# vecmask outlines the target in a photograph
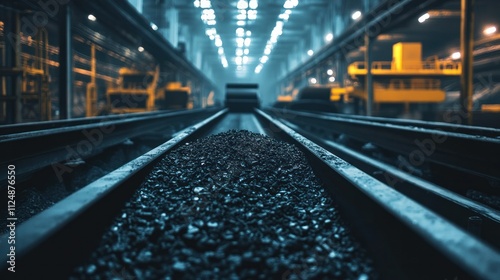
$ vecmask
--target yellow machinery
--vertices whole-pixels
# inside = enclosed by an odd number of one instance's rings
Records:
[[[28,38],[28,44],[34,46],[34,55],[32,56],[27,54],[23,55],[22,83],[21,88],[21,93],[22,115],[23,120],[51,120],[51,99],[49,89],[49,66],[48,61],[49,57],[48,40],[48,32],[43,28],[39,28],[35,40]]]
[[[106,94],[111,113],[128,113],[152,111],[155,110],[155,97],[159,72],[159,66],[153,71],[142,72],[134,69],[126,68],[122,68],[118,71],[120,76],[117,87],[109,87]]]
[[[374,103],[435,103],[444,101],[445,97],[445,92],[441,88],[441,84],[440,77],[449,76],[459,76],[462,70],[461,63],[448,60],[439,60],[434,57],[428,60],[422,61],[422,48],[421,43],[410,43],[406,42],[393,45],[393,60],[389,62],[372,62],[372,68]],[[345,89],[353,97],[358,98],[366,101],[368,97],[364,87],[364,83],[367,73],[366,62],[356,62],[349,65],[348,70],[349,75],[356,80],[359,81],[358,86]]]
[[[182,82],[169,82],[166,86],[158,91],[157,102],[157,106],[162,109],[193,109],[193,102],[191,94],[191,88],[188,86],[182,86]]]
[[[95,44],[91,44],[91,70],[90,72],[91,82],[87,84],[86,93],[86,116],[89,117],[96,116],[98,115],[97,102],[97,96],[96,73],[96,53]]]

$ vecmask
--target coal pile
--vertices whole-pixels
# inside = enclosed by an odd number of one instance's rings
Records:
[[[71,278],[76,279],[294,279],[376,279],[377,275],[367,254],[352,237],[340,218],[337,210],[313,173],[304,156],[295,146],[258,134],[245,131],[230,131],[190,142],[168,154],[154,169],[103,238],[100,245],[85,263],[76,268]]]

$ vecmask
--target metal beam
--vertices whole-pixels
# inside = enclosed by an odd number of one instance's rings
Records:
[[[61,7],[61,13],[59,33],[59,43],[60,47],[59,56],[59,61],[60,65],[59,70],[59,119],[71,119],[73,84],[73,60],[71,24],[72,20],[72,2],[67,2],[69,3]]]
[[[365,38],[365,66],[367,70],[367,74],[365,83],[367,93],[366,114],[368,116],[372,116],[373,114],[372,109],[373,111],[373,96],[374,96],[372,72],[372,38],[368,35],[370,34],[366,33]]]
[[[467,121],[470,126],[472,123],[472,107],[473,103],[472,99],[473,91],[473,59],[474,37],[474,0],[461,0],[461,43],[462,65],[460,99],[463,111],[466,115]]]

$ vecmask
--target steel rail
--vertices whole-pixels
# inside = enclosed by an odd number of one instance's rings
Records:
[[[468,174],[493,182],[499,182],[498,166],[500,166],[500,159],[495,151],[500,151],[500,139],[496,138],[443,131],[432,129],[412,127],[401,125],[380,123],[372,121],[321,115],[310,113],[287,110],[271,109],[266,111],[275,116],[301,126],[308,126],[334,134],[343,134],[351,138],[365,143],[369,142],[383,149],[405,155],[417,165],[421,165],[429,161],[454,171]],[[488,190],[496,192],[500,190],[492,185]]]
[[[214,108],[209,110],[200,110],[173,112],[154,114],[143,114],[136,116],[130,116],[124,115],[110,118],[103,118],[101,122],[85,124],[79,124],[79,120],[73,122],[77,125],[65,126],[73,121],[61,121],[62,126],[51,129],[45,129],[28,132],[23,132],[0,136],[0,149],[2,153],[0,160],[0,166],[16,165],[16,174],[19,178],[44,167],[52,166],[59,170],[64,169],[63,165],[53,165],[61,162],[84,158],[94,155],[103,149],[123,142],[128,139],[142,135],[147,132],[173,126],[190,121],[199,120],[205,118],[218,110]],[[6,180],[7,173],[1,173],[0,178],[2,182]]]
[[[2,125],[0,127],[0,136],[17,133],[34,131],[48,129],[58,128],[78,125],[82,125],[102,122],[122,119],[125,117],[144,117],[158,115],[167,113],[183,113],[183,111],[159,111],[139,113],[133,113],[125,115],[118,114],[114,115],[99,116],[87,118],[81,118],[67,119],[47,121]],[[200,112],[205,109],[195,109],[190,112]]]
[[[376,261],[382,269],[384,279],[435,279],[456,278],[500,279],[500,254],[477,238],[406,196],[372,177],[311,141],[262,111],[257,110],[259,116],[267,122],[271,132],[299,146],[313,164],[313,168],[344,211],[342,215],[347,216],[359,234],[376,255]]]
[[[417,120],[403,119],[380,117],[373,117],[357,115],[352,115],[328,113],[315,113],[315,114],[334,117],[359,120],[371,122],[376,122],[404,126],[409,127],[431,129],[465,134],[484,137],[499,138],[500,140],[500,129],[488,127],[475,126],[463,125],[458,123],[460,120],[450,116],[451,120],[458,122],[456,123],[437,122]],[[285,114],[289,109],[280,109]]]
[[[322,138],[291,123],[284,121],[285,124],[309,139],[368,174],[414,200],[429,209],[439,214],[464,230],[469,230],[474,235],[480,239],[500,250],[500,241],[497,237],[500,236],[500,211],[483,205],[463,196],[413,175],[404,172],[395,167],[378,160],[371,158],[345,146]],[[476,217],[480,218],[480,225],[474,224]]]
[[[19,225],[16,229],[16,240],[15,249],[17,271],[15,275],[25,279],[40,279],[46,276],[52,279],[65,278],[84,252],[89,253],[88,249],[96,245],[93,241],[102,234],[103,226],[114,217],[157,162],[161,159],[164,154],[193,138],[201,136],[215,122],[228,112],[226,110],[221,110],[210,117],[178,133],[174,138],[84,187],[51,207]],[[8,274],[7,268],[9,257],[3,253],[0,257],[1,274]],[[8,232],[0,237],[1,244],[8,244]]]
[[[499,279],[500,254],[473,236],[409,198],[370,176],[307,139],[262,111],[255,110],[262,124],[266,126],[268,135],[288,141],[298,146],[304,153],[310,162],[314,171],[322,180],[326,189],[332,192],[334,198],[341,207],[344,217],[349,219],[357,234],[371,250],[375,257],[383,277],[390,279],[427,279],[431,277],[440,279],[474,277],[480,279]],[[95,247],[104,229],[141,183],[162,155],[184,143],[206,134],[227,111],[220,111],[215,115],[185,130],[171,140],[76,192],[67,198],[22,224],[18,227],[16,238],[24,241],[16,246],[17,264],[23,276],[38,276],[65,277],[77,263]],[[1,255],[0,260],[2,267],[7,265],[6,255]],[[0,236],[0,242],[7,242],[8,234]]]

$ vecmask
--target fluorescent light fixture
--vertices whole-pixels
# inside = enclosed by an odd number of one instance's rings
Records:
[[[325,39],[327,42],[331,42],[333,39],[333,34],[332,33],[328,33],[325,37]]]
[[[285,10],[284,14],[290,15],[292,12],[293,11],[288,9],[286,10]]]
[[[197,1],[193,1],[195,2],[193,3],[196,8],[199,8],[200,6],[200,1],[199,0],[195,0]]]
[[[257,9],[258,7],[258,1],[256,0],[250,0],[249,3],[249,7],[252,9]]]
[[[332,74],[333,76],[333,70],[332,69],[328,69],[327,72],[327,74],[331,76]]]
[[[486,27],[483,31],[483,34],[487,35],[491,35],[495,33],[496,33],[497,29],[496,26],[488,26],[490,27]]]
[[[263,67],[262,63],[261,65],[260,63],[255,69],[254,73],[255,72],[257,74],[259,74],[261,71]]]
[[[271,53],[271,49],[267,48],[264,50],[264,54],[267,55],[269,55]]]
[[[92,21],[96,21],[96,17],[92,14],[89,14],[88,16],[88,20]]]
[[[310,80],[309,80],[311,84],[316,84],[317,83],[317,79],[315,78],[310,78]]]
[[[329,82],[333,82],[331,83],[335,82],[336,78],[335,80],[335,77],[331,76],[330,78],[329,76]]]
[[[359,11],[355,11],[352,15],[352,19],[355,20],[359,19],[361,17],[362,13]]]
[[[246,20],[247,16],[246,18],[246,14],[239,14],[235,17],[239,20]]]
[[[236,38],[236,41],[239,48],[242,48],[244,44],[244,38]]]
[[[243,56],[243,49],[239,48],[237,48],[236,51],[236,56]]]
[[[249,60],[248,56],[243,56],[243,61],[242,59],[243,64],[247,64]]]
[[[143,52],[144,50],[145,49],[141,46],[139,46],[138,49],[139,52]]]
[[[461,53],[459,52],[454,52],[451,56],[451,57],[453,60],[457,60],[461,58]]]
[[[222,42],[220,38],[221,37],[216,37],[215,40],[215,45],[218,47],[222,47]]]
[[[245,30],[244,29],[240,27],[241,28],[237,28],[236,31],[236,35],[239,37],[244,37],[245,34]]]
[[[418,18],[418,22],[422,23],[426,21],[426,20],[430,18],[430,15],[427,13],[424,14]]]
[[[311,56],[314,54],[314,51],[312,50],[308,50],[307,53],[310,57]]]
[[[244,49],[244,54],[247,55],[249,54],[249,49]]]
[[[152,29],[156,31],[157,29],[158,31],[158,26],[155,24],[151,22],[150,25]]]
[[[218,48],[218,53],[219,55],[223,55],[224,53],[224,49],[221,47]]]
[[[239,20],[238,22],[237,20],[237,25],[240,26],[244,26],[245,25],[245,21],[241,20]]]
[[[249,47],[251,43],[251,38],[246,38],[244,41],[244,45],[247,47]]]
[[[207,20],[207,25],[211,26],[216,25],[216,21],[214,20],[209,20],[208,22]]]
[[[265,63],[268,61],[268,56],[262,56],[260,60],[260,62],[264,64]]]
[[[244,0],[239,0],[237,4],[237,8],[240,9],[247,9],[248,7],[248,2]]]
[[[211,8],[211,4],[210,0],[200,0],[200,7],[204,9]]]
[[[235,56],[235,61],[237,65],[241,65],[243,61],[243,58],[240,56],[236,57]]]
[[[246,36],[251,36],[252,32],[249,30],[246,31]]]
[[[249,10],[248,13],[248,19],[251,20],[256,20],[257,16],[257,10]]]
[[[288,21],[289,17],[289,15],[287,14],[281,14],[280,13],[279,18],[285,20],[283,21]]]

